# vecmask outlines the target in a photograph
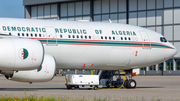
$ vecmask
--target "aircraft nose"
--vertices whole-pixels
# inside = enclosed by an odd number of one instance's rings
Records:
[[[170,46],[174,49],[171,49],[171,52],[170,52],[172,55],[173,57],[177,52],[177,48],[173,45]]]
[[[177,52],[177,50],[175,46],[170,43],[169,42],[169,46],[172,48],[165,51],[163,51],[165,57],[163,58],[167,60],[173,57]]]
[[[175,46],[174,49],[173,48],[172,52],[174,55],[177,53],[177,50]]]

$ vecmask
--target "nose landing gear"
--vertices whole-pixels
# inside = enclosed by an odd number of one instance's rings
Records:
[[[124,87],[127,88],[136,88],[136,82],[133,78],[132,80],[132,70],[127,70],[125,71],[127,76],[126,75],[126,80],[124,82]]]

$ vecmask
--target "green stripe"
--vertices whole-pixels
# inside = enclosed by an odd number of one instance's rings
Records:
[[[57,43],[63,43],[78,44],[97,44],[102,45],[100,44],[104,45],[102,44],[107,45],[120,45],[135,46],[143,46],[143,43],[134,43],[120,42],[105,42],[91,41],[82,41],[68,40],[57,40]],[[152,44],[144,43],[144,46],[150,46],[157,47],[168,48],[173,49],[173,48],[168,46],[157,44]],[[48,40],[48,43],[56,43],[56,40]],[[38,40],[42,42],[47,42],[47,40]]]
[[[166,48],[175,49],[173,48],[168,46],[157,44],[151,44],[151,46],[156,47],[161,47]]]

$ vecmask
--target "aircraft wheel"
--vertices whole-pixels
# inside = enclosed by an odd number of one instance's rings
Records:
[[[68,91],[71,87],[69,86],[67,86]]]
[[[135,88],[136,86],[136,81],[132,79],[130,79],[127,83],[127,87],[130,88]]]
[[[72,90],[76,89],[74,88],[76,87],[71,87]]]
[[[127,88],[129,88],[127,86],[128,80],[125,80],[124,83],[124,87]]]
[[[94,90],[97,90],[97,86],[96,87],[95,85]]]

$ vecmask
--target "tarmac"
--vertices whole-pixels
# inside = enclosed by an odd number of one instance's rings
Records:
[[[135,79],[137,83],[137,89],[117,89],[97,90],[81,90],[77,89],[73,90],[67,90],[65,84],[65,77],[63,76],[55,76],[53,80],[48,82],[38,83],[31,83],[33,84],[18,82],[7,80],[4,76],[0,76],[0,96],[17,97],[23,97],[33,95],[38,97],[38,98],[42,96],[47,97],[64,98],[64,99],[68,98],[73,99],[96,99],[117,100],[146,100],[144,101],[151,100],[159,100],[157,99],[164,100],[175,100],[179,101],[180,99],[180,76],[136,76],[132,78]]]

